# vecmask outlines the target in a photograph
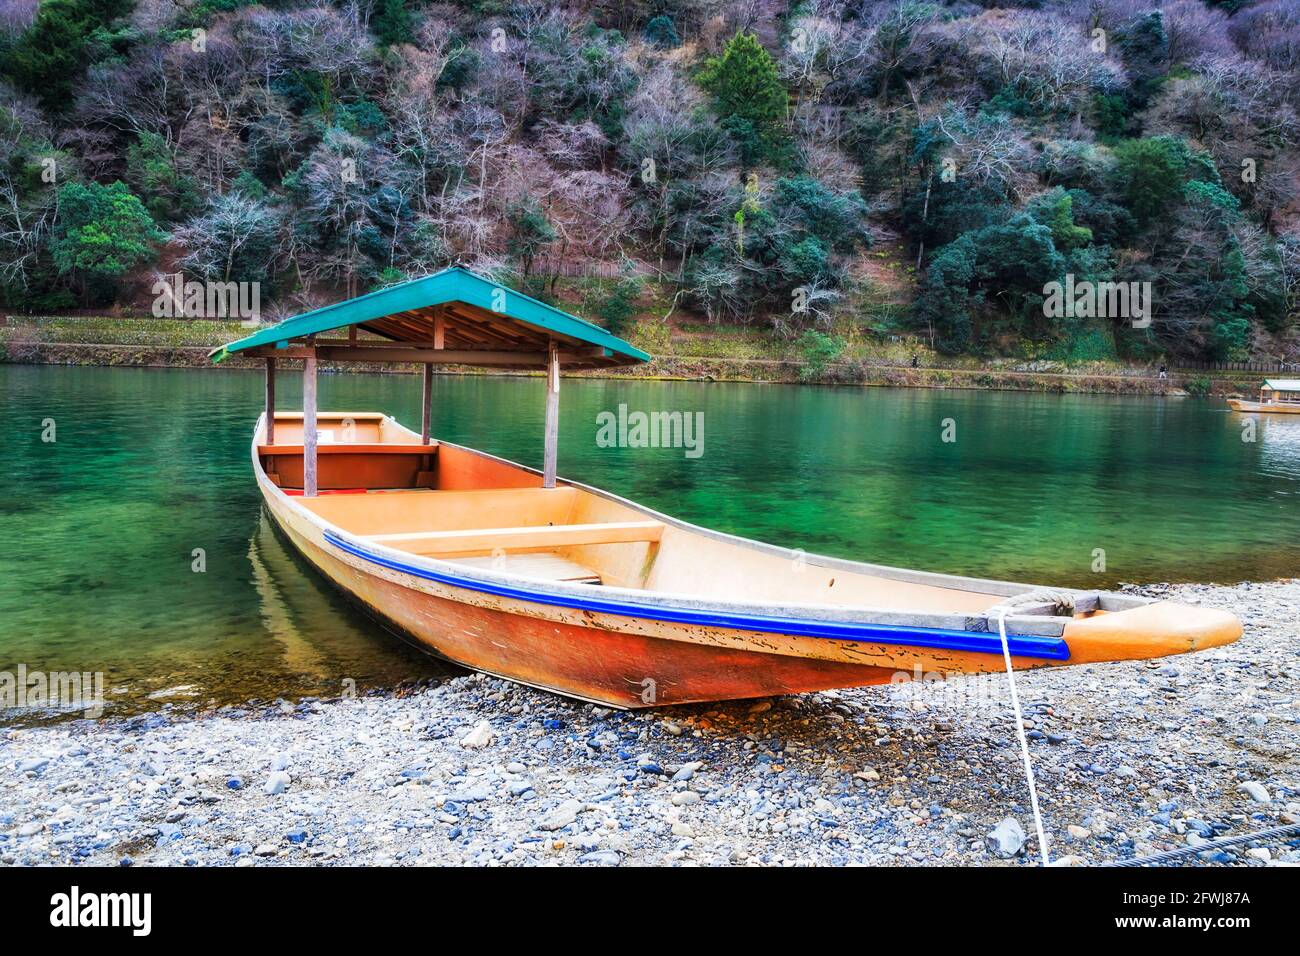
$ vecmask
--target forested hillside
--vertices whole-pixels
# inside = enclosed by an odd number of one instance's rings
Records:
[[[1300,358],[1300,156],[1300,6],[1290,0],[1030,0],[1024,4],[731,0],[576,3],[266,0],[4,0],[0,8],[0,299],[10,312],[148,305],[158,275],[259,283],[265,319],[464,262],[544,298],[557,295],[561,276],[603,275],[583,314],[617,331],[672,316],[768,329],[773,336],[913,333],[942,351],[987,354],[1027,349],[1064,358]],[[1044,309],[1046,284],[1149,281],[1153,321]]]

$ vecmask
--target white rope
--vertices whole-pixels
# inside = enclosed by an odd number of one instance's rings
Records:
[[[1007,613],[1017,613],[1018,609],[1029,605],[1054,604],[1056,616],[1073,616],[1076,598],[1076,592],[1062,589],[1040,588],[1019,595],[1008,597],[987,611],[986,614]]]
[[[1027,738],[1017,693],[1005,623],[1006,610],[999,608],[997,614],[999,630],[1011,697],[1029,790],[1031,805],[1043,866],[1050,865],[1048,849],[1037,798],[1035,780],[1032,768]]]

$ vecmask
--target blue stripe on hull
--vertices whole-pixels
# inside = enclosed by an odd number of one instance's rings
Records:
[[[786,635],[1002,655],[1001,638],[996,634],[939,628],[757,616],[684,607],[677,608],[545,592],[489,582],[394,561],[351,544],[327,529],[324,540],[342,550],[379,566],[454,587],[541,604],[658,621]],[[1012,656],[1054,660],[1069,660],[1069,647],[1062,638],[1008,634],[1008,643]]]

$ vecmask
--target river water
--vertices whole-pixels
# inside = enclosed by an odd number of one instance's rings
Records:
[[[1295,575],[1300,565],[1300,416],[1245,419],[1215,400],[629,381],[565,380],[562,402],[559,472],[704,526],[814,552],[908,567],[1080,587],[1106,587],[1121,582],[1262,580]],[[261,407],[262,379],[256,372],[0,366],[7,493],[0,495],[0,670],[103,672],[110,712],[339,693],[449,672],[446,667],[405,646],[345,602],[285,547],[263,518],[247,455],[252,424]],[[434,435],[537,466],[540,462],[544,394],[538,378],[440,376],[434,380]],[[418,428],[420,381],[414,376],[323,375],[321,409],[388,412]],[[699,449],[605,447],[600,414],[618,415],[639,412],[703,413]],[[281,408],[298,408],[297,376],[285,373],[278,388]]]

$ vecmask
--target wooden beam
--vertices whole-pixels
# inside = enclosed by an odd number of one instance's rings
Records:
[[[393,533],[366,536],[365,540],[420,554],[439,554],[531,548],[549,548],[579,545],[660,541],[665,525],[656,521],[628,521],[583,524]]]
[[[342,348],[351,350],[403,348],[433,349],[433,343],[429,341],[368,340],[351,341],[340,339],[321,339],[316,340],[317,346],[321,348]]]
[[[543,488],[554,488],[556,481],[558,434],[560,375],[560,354],[557,342],[551,341],[548,349],[546,410],[545,415],[545,429],[543,483]]]
[[[428,348],[393,346],[375,346],[359,343],[357,347],[323,345],[314,352],[321,361],[431,364],[500,365],[533,365],[544,368],[547,356],[542,352],[523,353],[500,350],[448,350],[438,351]],[[292,346],[276,350],[278,357],[306,359],[309,349]]]
[[[304,497],[315,497],[317,493],[317,423],[316,360],[314,349],[307,349],[308,353],[305,357],[303,375],[303,432],[304,464]]]
[[[286,359],[306,359],[309,352],[322,361],[430,364],[455,364],[477,366],[535,366],[544,369],[548,364],[548,352],[514,352],[506,350],[456,350],[421,347],[374,345],[361,342],[356,346],[322,344],[318,347],[290,346],[278,349],[263,347],[246,350],[250,356],[270,356]],[[561,364],[583,363],[603,357],[606,351],[599,347],[561,351],[557,353]]]
[[[425,445],[430,444],[433,373],[433,365],[425,364],[423,368],[422,401],[422,418],[421,443]]]
[[[274,445],[275,411],[275,389],[276,359],[269,356],[266,360],[265,383],[265,411],[266,421],[265,436],[266,444]]]
[[[1038,603],[1014,606],[1009,613],[1018,616],[1058,616],[1059,605],[1051,601],[1044,601]],[[1074,613],[1079,614],[1091,613],[1100,609],[1100,596],[1095,592],[1081,593],[1074,595]]]
[[[320,445],[316,449],[317,457],[333,455],[417,455],[423,456],[431,454],[432,448],[423,444],[361,443],[337,443]],[[282,443],[274,446],[258,445],[258,455],[270,457],[290,457],[303,456],[306,452],[303,444],[286,444]]]

